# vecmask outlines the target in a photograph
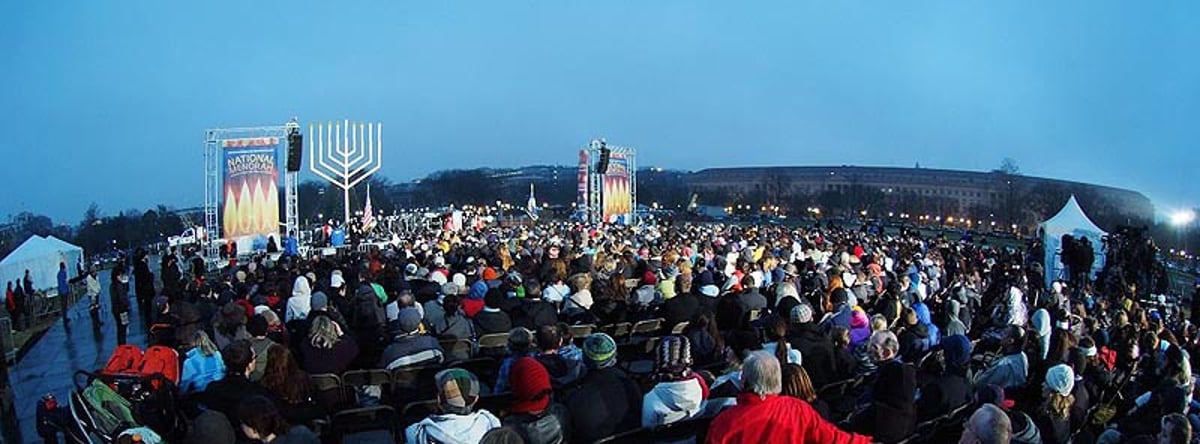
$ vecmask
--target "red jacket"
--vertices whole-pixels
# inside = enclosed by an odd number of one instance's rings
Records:
[[[833,424],[821,418],[817,412],[807,403],[797,398],[775,395],[766,396],[765,400],[754,394],[740,394],[737,400],[737,405],[724,411],[713,420],[707,436],[707,442],[711,444],[738,443],[769,444],[774,443],[870,444],[870,437],[842,431]]]

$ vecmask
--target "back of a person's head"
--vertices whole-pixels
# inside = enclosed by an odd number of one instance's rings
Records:
[[[200,351],[205,356],[211,356],[219,351],[217,347],[210,339],[206,332],[198,329],[193,335],[192,342],[192,346]]]
[[[514,429],[506,426],[492,429],[483,435],[478,444],[526,444],[520,433]]]
[[[962,441],[981,444],[1009,444],[1012,436],[1012,426],[1008,414],[993,404],[984,404],[977,409],[968,420],[967,426],[968,430],[965,434],[969,434],[974,437],[974,441]]]
[[[239,340],[231,342],[221,352],[222,359],[226,369],[227,374],[235,375],[243,375],[254,358],[254,354],[250,342],[246,340]]]
[[[810,403],[816,401],[817,397],[816,391],[812,384],[811,380],[804,368],[797,364],[788,363],[782,367],[782,387],[781,394],[787,396],[798,398]]]
[[[780,363],[772,354],[762,351],[756,351],[750,353],[743,365],[742,378],[743,392],[756,394],[761,397],[779,394],[782,390],[782,379]]]
[[[1187,444],[1191,442],[1191,438],[1193,433],[1191,424],[1187,417],[1179,413],[1172,413],[1162,418],[1161,423],[1161,432],[1159,438],[1159,444]]]
[[[536,341],[538,349],[544,351],[548,351],[557,349],[562,346],[562,335],[561,331],[557,325],[543,325],[537,328],[536,337]]]
[[[529,331],[522,327],[516,327],[510,330],[508,340],[508,350],[514,354],[523,354],[529,351],[534,340],[533,336]]]
[[[262,396],[251,396],[241,401],[237,409],[237,421],[244,432],[248,432],[247,437],[257,440],[262,440],[270,435],[282,436],[288,431],[288,425],[278,410],[274,402]]]
[[[487,307],[495,309],[499,308],[505,297],[503,290],[499,288],[491,288],[485,293],[484,302]]]

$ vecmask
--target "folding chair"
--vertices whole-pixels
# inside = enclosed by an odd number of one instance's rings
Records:
[[[393,407],[384,405],[352,409],[339,412],[333,416],[332,421],[333,434],[341,439],[352,442],[357,441],[356,439],[344,439],[349,435],[357,435],[365,432],[378,431],[390,434],[390,442],[397,442],[402,432],[398,428],[398,415]]]
[[[419,365],[415,366],[397,368],[392,371],[391,388],[392,397],[399,406],[409,402],[433,399],[438,395],[434,377],[443,367],[439,365]]]
[[[689,321],[683,321],[676,324],[671,330],[671,335],[683,335],[690,323]]]
[[[494,387],[499,369],[499,361],[489,357],[482,357],[456,362],[445,367],[449,367],[460,368],[469,371],[479,379],[480,383],[488,388]]]
[[[695,442],[700,443],[704,442],[713,417],[699,417],[655,427],[649,432],[647,437],[650,442]]]
[[[612,324],[600,327],[601,332],[606,333],[616,341],[619,341],[629,337],[632,324],[628,322],[622,322],[620,323]]]
[[[601,439],[594,442],[594,444],[607,444],[614,443],[637,442],[648,442],[650,432],[648,429],[638,428],[631,430],[618,433]]]
[[[438,341],[441,347],[446,361],[451,362],[471,359],[474,354],[475,345],[470,339],[445,339]]]
[[[592,333],[596,329],[596,325],[592,324],[581,324],[579,325],[572,325],[568,327],[571,336],[576,339],[580,339],[584,338]]]
[[[438,401],[435,399],[429,400],[415,401],[405,404],[400,413],[398,421],[402,429],[412,424],[422,420],[430,415],[438,412]]]
[[[662,318],[655,318],[657,319],[652,319],[640,321],[633,325],[631,329],[631,335],[636,336],[642,336],[653,335],[657,333],[661,327],[663,320]]]
[[[354,387],[372,385],[378,385],[382,386],[390,384],[392,379],[391,375],[388,371],[380,369],[364,369],[362,370],[351,370],[346,372],[341,376],[342,384],[348,387]]]
[[[343,408],[347,403],[346,391],[343,386],[341,378],[335,374],[313,374],[309,376],[313,391],[313,395],[314,399],[320,407],[327,412],[335,412]]]
[[[507,346],[509,333],[495,333],[481,336],[478,340],[478,345],[477,356],[504,357],[507,353]]]

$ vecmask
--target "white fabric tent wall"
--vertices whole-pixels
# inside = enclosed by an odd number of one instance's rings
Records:
[[[39,290],[50,290],[49,293],[56,293],[57,287],[57,275],[60,262],[67,262],[68,277],[74,277],[78,274],[76,270],[76,264],[80,264],[84,257],[82,248],[61,240],[53,236],[45,237],[34,235],[29,238],[0,262],[0,285],[6,285],[10,280],[16,285],[23,280],[25,270],[30,270],[35,288]]]
[[[1060,211],[1054,216],[1038,225],[1042,232],[1045,253],[1044,264],[1046,288],[1050,287],[1053,281],[1059,279],[1065,268],[1061,260],[1061,251],[1062,235],[1068,234],[1075,238],[1086,237],[1090,242],[1094,251],[1095,258],[1090,275],[1094,279],[1096,274],[1103,268],[1105,260],[1102,239],[1108,234],[1090,220],[1079,205],[1073,194]]]

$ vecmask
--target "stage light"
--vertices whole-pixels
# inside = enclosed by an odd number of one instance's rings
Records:
[[[1185,226],[1190,224],[1194,221],[1196,216],[1194,212],[1190,210],[1182,210],[1176,212],[1172,214],[1170,219],[1172,225],[1179,227]]]

